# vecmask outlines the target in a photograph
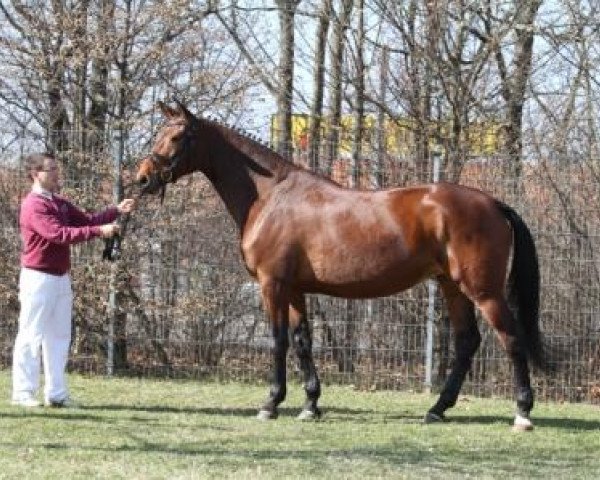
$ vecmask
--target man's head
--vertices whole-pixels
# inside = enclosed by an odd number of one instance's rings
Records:
[[[59,173],[59,166],[53,154],[45,152],[47,153],[37,153],[29,155],[25,160],[25,165],[29,176],[36,185],[52,193],[58,192],[60,188]]]

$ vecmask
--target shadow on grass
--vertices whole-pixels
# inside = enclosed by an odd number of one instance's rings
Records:
[[[573,418],[542,418],[538,419],[534,419],[534,425],[541,427],[548,427],[562,429],[585,430],[596,430],[600,432],[600,420],[585,420]]]
[[[532,420],[536,428],[554,428],[566,430],[581,430],[592,431],[596,430],[600,431],[600,420],[587,420],[572,418],[551,418],[545,417],[537,418],[532,414]],[[475,416],[462,416],[456,417],[450,416],[440,425],[447,424],[476,424],[485,425],[501,423],[505,423],[508,425],[512,425],[513,418],[511,417],[496,415],[477,415]]]
[[[13,407],[3,410],[0,416],[5,419],[12,418],[16,419],[35,416],[56,418],[68,421],[79,420],[85,420],[103,422],[112,421],[101,412],[123,412],[157,414],[181,414],[235,417],[254,419],[259,409],[252,407],[245,408],[225,407],[183,407],[147,405],[99,404],[97,405],[84,405],[79,408],[66,410],[37,408],[33,409],[24,409]],[[409,424],[422,423],[423,415],[406,412],[391,413],[387,412],[380,412],[375,409],[336,407],[326,406],[323,410],[322,421],[340,423],[346,422],[371,424],[395,422]],[[533,414],[532,419],[536,428],[553,428],[562,430],[585,431],[600,431],[600,420],[591,420],[562,417],[537,417]],[[454,425],[458,424],[473,425],[512,424],[513,418],[505,415],[454,415],[449,411],[446,420],[439,424],[433,424],[429,426],[434,428],[438,425]],[[279,409],[279,419],[294,418],[301,412],[299,407],[283,407]],[[146,422],[149,419],[140,419]]]
[[[21,409],[16,406],[14,412],[5,410],[0,413],[0,418],[4,419],[18,419],[39,417],[47,419],[50,418],[64,420],[77,421],[84,420],[102,422],[108,422],[106,416],[84,413],[82,409],[73,409],[65,410],[37,408],[35,409]]]
[[[258,409],[250,408],[226,408],[184,407],[137,405],[107,404],[102,404],[98,405],[92,405],[82,406],[80,410],[115,411],[153,413],[167,413],[201,415],[215,415],[228,416],[251,417],[256,415]]]
[[[372,447],[361,445],[338,447],[340,446],[323,445],[307,447],[302,445],[291,445],[287,448],[264,446],[266,447],[241,445],[238,439],[220,439],[218,444],[201,440],[183,443],[171,442],[152,442],[129,434],[122,444],[110,446],[100,444],[75,446],[69,442],[44,441],[12,442],[0,439],[0,449],[21,449],[25,447],[35,450],[65,451],[71,454],[76,450],[80,452],[129,453],[143,453],[194,457],[201,456],[223,469],[239,467],[240,465],[269,464],[283,468],[289,466],[290,460],[299,461],[313,466],[321,464],[325,466],[332,463],[345,462],[370,463],[394,465],[418,464],[431,461],[431,453],[419,445],[408,445],[406,441],[402,443],[401,448],[395,445]]]
[[[80,411],[125,411],[161,414],[166,413],[201,415],[214,415],[232,417],[255,418],[258,411],[258,408],[198,407],[184,407],[158,406],[105,404],[107,405],[82,406]],[[417,415],[410,413],[397,413],[391,414],[368,409],[357,409],[341,407],[328,407],[323,409],[323,415],[322,420],[337,422],[349,421],[355,423],[387,423],[395,421],[401,423],[421,423],[424,415]],[[587,420],[572,418],[551,418],[545,417],[537,418],[533,415],[534,426],[541,428],[547,427],[568,430],[600,430],[600,420]],[[438,425],[452,424],[483,425],[502,424],[511,425],[514,418],[503,415],[488,415],[454,416],[450,413],[445,422]],[[285,407],[279,409],[279,418],[295,418],[300,412],[300,408]],[[104,417],[90,415],[89,419],[103,419]],[[66,418],[72,419],[74,415],[65,415]],[[85,418],[85,416],[77,415],[76,418]],[[432,424],[432,428],[439,424]]]
[[[81,406],[81,410],[116,411],[125,411],[151,413],[176,413],[205,415],[234,416],[250,418],[256,417],[259,408],[200,407],[147,406],[143,405],[102,404],[102,405]],[[327,407],[323,409],[323,418],[335,417],[347,417],[353,421],[359,421],[363,420],[371,423],[383,420],[387,421],[394,420],[422,420],[423,416],[410,414],[395,414],[391,415],[368,409],[356,409],[341,407]],[[288,417],[293,418],[297,416],[301,410],[299,407],[280,407],[278,411],[280,419]],[[338,418],[343,421],[343,418]]]

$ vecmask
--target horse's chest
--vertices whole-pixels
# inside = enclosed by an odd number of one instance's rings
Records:
[[[241,250],[247,268],[252,275],[256,275],[260,268],[277,262],[280,258],[285,257],[290,245],[293,241],[288,227],[280,222],[268,221],[259,217],[250,227],[246,229],[241,241]]]

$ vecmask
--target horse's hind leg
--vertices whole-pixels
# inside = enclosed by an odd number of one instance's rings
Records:
[[[290,307],[289,319],[293,334],[293,344],[298,357],[304,380],[304,387],[306,394],[306,402],[298,418],[302,420],[315,418],[321,416],[321,412],[317,405],[321,393],[320,382],[313,359],[312,352],[312,341],[310,327],[307,319],[305,298],[302,294],[292,295]]]
[[[477,302],[478,307],[487,321],[493,326],[499,339],[513,363],[514,369],[514,384],[517,403],[517,411],[514,424],[515,430],[530,430],[534,427],[529,418],[530,413],[534,403],[534,397],[530,382],[529,370],[525,351],[517,333],[517,328],[515,320],[508,306],[506,299],[501,295]]]
[[[454,406],[467,373],[471,367],[473,357],[481,342],[481,336],[476,322],[473,303],[461,292],[456,284],[450,280],[444,280],[440,282],[447,305],[450,321],[454,329],[455,339],[455,360],[450,374],[436,403],[428,412],[425,417],[425,422],[430,423],[443,420],[445,411],[449,408]]]

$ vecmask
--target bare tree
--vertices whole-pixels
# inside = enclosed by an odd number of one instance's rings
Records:
[[[452,181],[458,181],[462,167],[468,159],[471,148],[470,128],[472,123],[489,123],[490,118],[486,114],[485,98],[488,93],[485,83],[484,74],[489,65],[491,50],[486,43],[473,38],[470,32],[479,27],[479,15],[469,5],[451,1],[446,4],[445,9],[438,9],[429,12],[434,27],[429,30],[435,32],[436,41],[430,45],[428,57],[434,71],[439,91],[448,107],[449,127],[446,134],[441,134],[441,129],[438,125],[438,141],[442,141],[446,148],[446,176]],[[440,116],[438,123],[442,123],[442,112],[437,112]]]
[[[89,84],[89,93],[90,102],[87,126],[90,131],[92,147],[98,149],[102,145],[105,138],[109,111],[109,74],[111,66],[111,42],[99,44],[91,53],[91,70]],[[115,0],[99,0],[97,7],[98,19],[97,34],[99,38],[109,38],[114,26]]]
[[[276,0],[280,25],[281,47],[279,61],[279,87],[277,91],[277,113],[279,134],[278,137],[279,140],[277,148],[280,154],[287,158],[291,159],[292,137],[291,139],[292,123],[293,85],[294,77],[294,19],[297,8],[301,0]]]
[[[357,9],[358,24],[357,28],[356,39],[355,72],[354,84],[355,98],[353,107],[354,113],[354,126],[352,156],[350,176],[352,187],[358,187],[360,180],[362,153],[362,146],[365,135],[365,75],[364,48],[365,36],[364,13],[364,0],[358,0]]]
[[[512,1],[512,7],[507,13],[503,12],[501,6],[494,8],[493,2],[488,0],[481,12],[485,28],[485,34],[478,37],[485,42],[489,42],[496,61],[500,84],[500,91],[505,103],[505,137],[504,146],[515,169],[515,174],[520,177],[523,146],[522,134],[523,126],[523,110],[532,67],[532,59],[535,34],[535,22],[538,11],[542,4],[542,0]],[[510,37],[508,42],[504,41],[506,34]]]
[[[432,2],[424,6],[416,0],[410,0],[399,2],[388,2],[381,0],[373,0],[373,8],[389,27],[390,35],[396,49],[400,48],[399,55],[399,66],[389,79],[389,95],[397,107],[388,107],[388,113],[392,119],[405,124],[408,117],[413,123],[407,126],[412,130],[414,147],[411,155],[418,181],[428,180],[427,160],[429,156],[429,142],[432,119],[431,109],[432,93],[436,80],[431,54],[435,51],[439,38],[440,31],[435,22],[439,19],[435,14],[438,1]],[[406,145],[406,150],[410,150],[410,145]]]
[[[313,99],[310,110],[309,141],[309,151],[308,155],[310,168],[316,171],[319,169],[319,160],[321,139],[321,131],[322,127],[325,68],[326,44],[332,11],[332,0],[324,0],[318,14],[318,23],[316,39],[315,57],[313,63]]]
[[[387,157],[386,122],[386,110],[381,106],[387,104],[387,99],[389,72],[389,50],[386,46],[381,49],[379,66],[380,70],[379,75],[377,112],[376,135],[376,143],[377,155],[372,167],[371,178],[370,184],[376,188],[383,186],[383,169],[385,161]]]
[[[330,173],[333,162],[338,154],[341,129],[343,76],[343,66],[344,52],[346,48],[346,31],[350,22],[352,10],[354,6],[354,0],[340,0],[339,10],[334,20],[333,37],[331,41],[331,68],[329,90],[330,113],[327,140],[326,140],[328,151],[326,157],[328,174]]]

